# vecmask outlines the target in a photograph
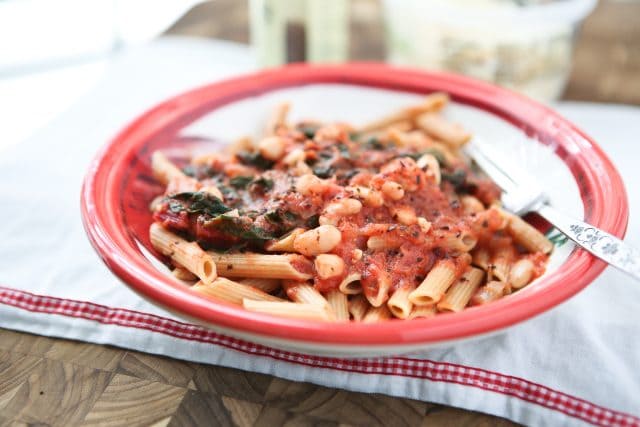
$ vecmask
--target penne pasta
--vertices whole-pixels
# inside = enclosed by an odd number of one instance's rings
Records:
[[[348,304],[348,309],[354,321],[362,321],[367,311],[370,306],[366,298],[362,295],[355,295],[349,299]]]
[[[226,253],[222,254],[213,252],[209,252],[219,271],[225,277],[257,278],[280,279],[307,280],[313,276],[305,271],[311,271],[311,262],[303,256],[294,254],[282,255],[263,254],[253,253]]]
[[[278,104],[265,124],[264,135],[258,139],[241,138],[222,150],[192,157],[189,169],[182,170],[159,151],[151,155],[151,172],[166,190],[149,205],[154,223],[149,230],[152,245],[174,263],[173,276],[188,284],[198,281],[192,288],[206,297],[235,304],[257,312],[306,319],[364,322],[432,317],[445,312],[460,312],[470,305],[486,304],[526,285],[544,272],[544,263],[553,244],[524,220],[500,209],[500,188],[475,168],[461,150],[471,135],[439,113],[450,99],[444,93],[434,93],[426,96],[420,104],[401,109],[358,128],[345,123],[323,123],[311,120],[288,124],[289,102]]]
[[[238,305],[242,305],[243,299],[263,301],[282,301],[281,299],[271,295],[259,289],[221,277],[219,277],[210,284],[206,284],[199,282],[192,287],[193,290],[208,297],[212,297],[217,300],[221,300]]]
[[[396,289],[389,299],[387,305],[392,314],[396,317],[402,319],[407,319],[413,309],[413,303],[409,299],[409,295],[412,291],[414,287],[406,285],[400,287]]]
[[[247,136],[239,138],[234,141],[230,144],[224,147],[224,152],[230,154],[234,154],[238,153],[242,151],[247,151],[253,149],[253,142],[251,138]]]
[[[472,256],[472,264],[477,267],[489,272],[490,268],[490,253],[486,248],[482,247],[480,248],[476,248],[471,252]]]
[[[485,210],[485,208],[481,201],[476,198],[476,197],[468,195],[464,195],[460,197],[460,201],[462,205],[465,214],[472,214],[481,212]]]
[[[448,260],[438,261],[428,274],[424,280],[415,290],[410,293],[409,298],[412,303],[418,306],[428,305],[432,305],[440,301],[444,294],[454,281],[456,277],[455,274],[455,267],[452,261]]]
[[[500,247],[494,250],[491,259],[490,267],[492,277],[500,281],[507,281],[508,279],[510,268],[515,256],[514,249],[510,246],[506,246],[504,247]]]
[[[271,293],[281,288],[281,280],[277,279],[253,278],[245,278],[238,280],[238,282],[261,290],[267,293]]]
[[[338,290],[330,290],[326,295],[326,299],[337,321],[349,321],[350,315],[348,305],[348,299],[346,295]]]
[[[296,228],[289,233],[283,237],[277,240],[270,242],[265,246],[265,250],[271,252],[296,252],[294,246],[294,242],[297,237],[305,231],[303,228]]]
[[[243,307],[250,311],[278,316],[310,320],[331,321],[335,321],[335,319],[328,310],[327,306],[324,307],[312,304],[304,304],[282,301],[275,302],[273,301],[260,301],[245,299],[243,301]]]
[[[477,289],[472,296],[470,301],[470,305],[482,305],[496,300],[502,297],[508,293],[510,285],[506,282],[498,281],[490,281],[485,285]]]
[[[339,290],[343,293],[349,295],[358,294],[362,293],[362,287],[360,282],[361,276],[359,273],[351,273],[344,278],[339,285]]]
[[[328,303],[324,296],[311,285],[305,282],[287,281],[283,282],[283,288],[284,288],[288,297],[294,302],[325,306],[329,304]]]
[[[467,305],[473,294],[481,283],[485,273],[480,269],[472,267],[469,267],[465,272],[449,289],[442,300],[437,305],[437,309],[440,311],[458,312],[463,310]]]
[[[172,275],[176,278],[182,281],[193,282],[198,280],[198,277],[194,274],[188,270],[183,267],[177,266],[172,270]]]
[[[447,103],[449,99],[447,94],[442,93],[434,93],[427,96],[423,102],[419,105],[406,108],[371,122],[359,128],[358,131],[362,133],[371,132],[391,126],[399,122],[412,121],[418,116],[427,112],[433,112],[441,110]]]
[[[372,295],[366,294],[365,295],[370,304],[374,307],[380,307],[388,300],[390,287],[391,287],[391,278],[387,272],[382,271],[379,275],[377,282],[377,289],[376,293]]]
[[[438,242],[438,246],[450,250],[454,252],[468,252],[472,250],[477,243],[478,239],[472,234],[465,231],[463,231],[456,234],[449,234],[445,235],[443,239]]]
[[[459,125],[450,122],[438,114],[429,112],[416,117],[416,125],[429,135],[455,148],[459,148],[470,140],[471,135],[467,132]]]
[[[424,318],[428,318],[433,317],[437,314],[436,305],[429,305],[427,306],[414,306],[408,317],[408,319]]]
[[[286,121],[287,117],[290,107],[290,103],[284,102],[277,105],[274,109],[265,127],[265,135],[268,136],[275,135],[275,134],[279,127],[286,125]]]
[[[171,180],[180,179],[193,179],[186,175],[176,166],[160,151],[154,151],[151,157],[151,168],[154,176],[161,184],[167,185]]]
[[[150,227],[150,240],[154,248],[164,255],[168,256],[177,264],[188,270],[200,279],[204,283],[211,283],[217,276],[217,269],[212,257],[203,250],[196,243],[187,241],[173,233],[165,229],[157,223],[153,223]]]
[[[386,305],[382,305],[378,307],[370,307],[367,311],[362,319],[362,323],[374,323],[390,319],[391,317],[391,313]]]
[[[551,252],[553,248],[553,243],[547,239],[544,235],[534,227],[526,222],[521,217],[504,212],[509,218],[507,229],[508,233],[512,236],[515,242],[531,252],[540,252],[547,254]]]

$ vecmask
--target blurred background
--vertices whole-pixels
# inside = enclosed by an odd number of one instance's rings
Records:
[[[615,103],[640,104],[640,0],[453,0],[30,0],[0,0],[0,121],[3,125],[0,147],[22,140],[62,112],[97,83],[118,55],[130,48],[164,36],[186,36],[227,40],[249,45],[257,67],[268,67],[290,62],[341,62],[355,60],[377,60],[403,65],[461,73],[502,85],[543,101],[574,100]]]

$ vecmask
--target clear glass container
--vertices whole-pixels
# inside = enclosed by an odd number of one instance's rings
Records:
[[[273,66],[291,62],[341,62],[348,59],[349,41],[349,28],[350,4],[349,0],[251,0],[250,5],[251,37],[252,45],[256,53],[258,62],[262,66]]]
[[[575,34],[581,22],[596,4],[595,0],[383,0],[387,42],[387,60],[392,63],[460,73],[495,83],[544,101],[555,100],[562,94],[570,72]]]

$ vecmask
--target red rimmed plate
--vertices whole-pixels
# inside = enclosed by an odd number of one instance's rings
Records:
[[[547,273],[525,289],[491,304],[429,319],[409,321],[392,321],[379,324],[332,324],[273,317],[205,299],[172,279],[153,258],[153,251],[148,241],[149,203],[162,189],[150,176],[149,160],[152,150],[161,149],[183,155],[205,150],[213,151],[222,144],[240,136],[258,132],[271,106],[278,101],[292,101],[294,118],[312,118],[359,123],[416,101],[422,95],[436,91],[447,91],[454,101],[447,113],[480,137],[513,156],[540,179],[549,192],[554,203],[599,227],[621,237],[627,225],[628,208],[622,181],[612,164],[596,144],[574,126],[546,107],[511,92],[464,77],[402,69],[379,64],[350,64],[338,66],[317,66],[297,65],[266,71],[205,86],[168,100],[147,112],[126,128],[98,154],[87,174],[82,193],[82,214],[85,227],[92,243],[109,268],[140,295],[180,315],[223,332],[265,344],[304,352],[349,355],[372,355],[404,352],[492,333],[537,315],[564,301],[590,283],[606,267],[603,262],[559,239]]]

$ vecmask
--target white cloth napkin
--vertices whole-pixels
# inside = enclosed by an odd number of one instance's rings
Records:
[[[128,121],[163,98],[194,86],[253,68],[246,48],[227,43],[167,38],[124,55],[114,65],[99,87],[37,136],[0,155],[0,311],[0,327],[46,335],[107,344],[194,361],[223,365],[327,386],[420,399],[499,415],[527,425],[580,425],[586,423],[623,426],[640,425],[640,309],[640,284],[609,268],[592,285],[568,302],[499,336],[409,356],[374,359],[346,360],[289,353],[223,336],[186,322],[140,299],[110,273],[90,247],[79,219],[79,189],[87,166],[96,151]],[[578,104],[559,104],[558,109],[596,138],[612,157],[626,181],[632,212],[626,240],[640,247],[639,194],[634,189],[640,182],[637,160],[640,150],[634,138],[640,133],[640,108]]]

